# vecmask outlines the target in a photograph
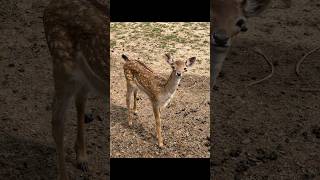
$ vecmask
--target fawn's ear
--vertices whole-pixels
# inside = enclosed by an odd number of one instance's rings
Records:
[[[174,63],[173,59],[171,55],[167,53],[166,55],[165,53],[165,58],[167,63],[171,65],[175,64]]]
[[[271,0],[245,0],[243,9],[246,17],[249,17],[258,15],[266,9],[269,4],[270,4]]]
[[[129,59],[126,55],[122,54],[122,58],[126,61],[129,61]]]
[[[190,58],[185,62],[187,67],[191,67],[195,62],[196,61],[196,57],[192,57]]]

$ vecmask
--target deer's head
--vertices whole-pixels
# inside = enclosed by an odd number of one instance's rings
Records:
[[[248,30],[247,23],[247,19],[250,17],[255,16],[264,11],[271,0],[213,0],[211,7],[211,18],[212,28],[211,42],[214,47],[216,51],[226,51],[231,44],[232,38],[241,32],[245,32]]]
[[[196,57],[192,57],[188,59],[185,61],[179,60],[175,61],[170,54],[165,54],[165,59],[167,63],[171,66],[173,72],[177,78],[181,78],[183,73],[186,72],[187,72],[188,68],[192,66],[195,62],[196,61]]]

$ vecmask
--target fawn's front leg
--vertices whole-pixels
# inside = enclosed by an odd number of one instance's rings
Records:
[[[85,131],[85,122],[84,124],[85,118],[85,109],[88,92],[86,88],[82,88],[77,94],[75,100],[76,105],[78,122],[77,137],[75,145],[75,149],[76,153],[77,164],[79,167],[83,172],[87,172],[88,170],[88,160],[86,148]]]
[[[66,86],[66,88],[62,88],[58,90],[60,88],[56,88],[52,111],[53,109],[52,116],[52,132],[54,140],[56,145],[58,166],[58,180],[67,180],[69,179],[67,173],[65,161],[64,142],[63,143],[64,137],[63,139],[64,133],[64,124],[66,111],[67,109],[72,96],[72,89]]]
[[[156,105],[153,105],[153,110],[155,118],[156,124],[156,134],[157,132],[158,143],[159,147],[163,147],[164,145],[163,146],[163,141],[161,133],[161,126],[160,111],[160,107]]]
[[[134,115],[137,115],[137,90],[134,90],[134,102],[133,111]]]
[[[217,52],[214,47],[215,46],[211,45],[211,58],[212,63],[211,68],[212,66],[211,74],[212,72],[211,77],[213,80],[213,85],[217,84],[216,83],[216,80],[218,77],[222,69],[223,63],[226,57],[227,53],[228,52]]]

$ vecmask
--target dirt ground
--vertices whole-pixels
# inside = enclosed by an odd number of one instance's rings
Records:
[[[111,122],[110,126],[111,140],[111,157],[209,157],[209,123],[210,119],[209,110],[209,76],[210,72],[209,59],[209,23],[111,23],[111,88],[110,92],[111,96]],[[129,58],[138,59],[143,62],[152,69],[164,77],[168,77],[171,71],[170,67],[165,61],[163,55],[169,52],[173,54],[174,59],[186,60],[194,55],[197,59],[195,65],[183,75],[180,85],[174,97],[167,107],[161,111],[161,115],[165,148],[161,149],[157,146],[155,134],[155,122],[150,101],[146,95],[140,91],[138,95],[137,108],[138,106],[138,116],[134,119],[132,127],[128,127],[126,102],[125,98],[126,94],[126,83],[123,70],[124,61],[120,56],[125,53]]]
[[[211,166],[217,180],[224,179],[252,179],[257,180],[268,179],[277,180],[320,179],[320,126],[319,122],[320,113],[319,108],[320,92],[305,92],[300,90],[304,88],[320,89],[320,62],[320,51],[309,56],[302,65],[301,69],[302,77],[298,77],[295,73],[295,64],[305,54],[320,45],[320,2],[316,0],[293,0],[292,8],[285,8],[281,1],[275,1],[267,11],[258,17],[250,19],[249,31],[241,35],[234,43],[228,58],[225,62],[223,69],[223,75],[218,79],[217,88],[213,93],[214,99],[213,103],[214,117],[212,121],[212,150],[211,155],[212,159]],[[253,52],[253,47],[257,47],[263,50],[272,60],[275,67],[275,73],[271,79],[251,87],[246,87],[249,83],[261,78],[270,73],[270,68],[263,58]]]
[[[1,0],[0,5],[0,76],[1,87],[0,95],[0,179],[24,179],[28,180],[41,179],[56,179],[56,157],[55,148],[51,132],[51,105],[53,94],[52,66],[50,57],[45,39],[42,21],[43,11],[49,1],[39,0]],[[106,125],[107,116],[105,107],[106,105],[101,98],[91,96],[89,100],[87,108],[89,113],[95,112],[94,118],[99,115],[102,119],[95,118],[95,120],[87,126],[87,136],[89,160],[89,173],[87,177],[91,179],[105,179],[109,175],[107,147],[108,147],[107,136],[108,129]],[[66,125],[65,141],[67,152],[67,167],[72,179],[83,179],[81,171],[76,168],[75,161],[75,153],[73,149],[76,133],[76,116],[74,106],[72,102],[72,106],[69,110]]]

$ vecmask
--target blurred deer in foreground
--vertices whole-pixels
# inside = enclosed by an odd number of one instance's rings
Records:
[[[211,57],[212,61],[211,65],[213,69],[210,71],[214,74],[211,75],[213,82],[212,80],[214,86],[217,78],[222,68],[223,63],[227,55],[229,50],[232,43],[233,38],[237,36],[240,32],[245,32],[248,30],[247,23],[248,18],[253,17],[258,15],[262,12],[267,8],[271,1],[272,0],[212,0],[211,7],[211,33]],[[291,6],[291,0],[282,0],[287,7]]]
[[[152,70],[140,61],[130,59],[126,56],[122,54],[122,58],[127,62],[124,65],[124,73],[126,78],[127,86],[126,102],[127,104],[129,125],[132,125],[132,113],[137,114],[137,107],[136,103],[137,97],[137,91],[140,90],[147,94],[151,102],[156,123],[156,134],[158,139],[158,143],[159,147],[163,147],[163,141],[161,133],[161,123],[160,114],[161,108],[165,108],[172,98],[179,84],[183,74],[185,72],[195,63],[196,59],[194,56],[185,61],[178,60],[174,61],[172,57],[168,54],[165,54],[166,62],[171,66],[172,70],[170,75],[168,79],[165,79],[159,76]],[[130,106],[131,103],[132,93],[134,96],[133,113]]]
[[[75,147],[77,163],[82,171],[87,171],[87,163],[88,159],[87,155],[85,137],[85,109],[88,93],[93,90],[98,92],[104,96],[109,88],[108,80],[109,64],[109,19],[107,13],[108,8],[94,0],[53,0],[46,8],[44,12],[44,26],[46,38],[53,61],[53,67],[54,87],[55,91],[52,111],[52,131],[57,151],[58,180],[65,180],[69,179],[66,169],[65,160],[64,135],[65,128],[64,127],[66,111],[73,96],[75,97],[75,102],[77,113],[78,122],[77,131],[77,137],[74,148]]]

